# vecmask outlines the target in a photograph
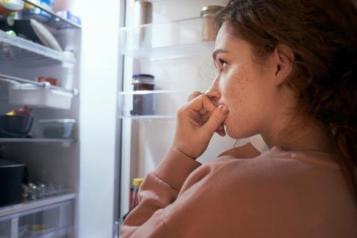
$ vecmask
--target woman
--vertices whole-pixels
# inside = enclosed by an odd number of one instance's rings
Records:
[[[213,57],[217,70],[217,76],[208,92],[204,94],[196,93],[188,104],[179,110],[176,134],[172,147],[155,171],[147,176],[141,188],[139,205],[129,214],[121,228],[121,237],[190,237],[194,238],[207,237],[343,237],[348,238],[357,237],[357,214],[355,169],[357,165],[357,118],[356,73],[357,62],[357,11],[352,2],[348,0],[232,0],[217,17],[221,27],[217,37]],[[236,139],[260,133],[271,149],[260,154],[250,145],[224,152],[218,159],[204,165],[195,161],[205,150],[215,131],[223,136],[227,134]]]

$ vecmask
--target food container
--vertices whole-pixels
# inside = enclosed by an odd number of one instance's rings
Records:
[[[39,120],[39,127],[41,136],[45,138],[50,138],[67,139],[72,137],[72,134],[75,123],[75,119],[48,119],[46,120]]]
[[[25,164],[17,162],[3,159],[0,159],[0,195],[1,193],[0,200],[0,206],[8,205],[11,204],[16,203],[21,201],[21,196],[22,192],[21,185],[23,181],[25,173]]]
[[[33,121],[33,117],[28,115],[29,116],[19,115],[1,115],[0,118],[0,137],[9,137],[20,138],[27,137],[32,127]]]
[[[0,15],[9,15],[10,13],[22,10],[24,6],[24,2],[21,0],[0,0]]]
[[[152,11],[153,13],[152,3],[146,0],[135,0],[134,11],[134,25],[139,26],[152,23]],[[138,34],[138,41],[140,46],[143,47],[150,47],[151,43],[151,28],[146,28],[140,27]]]
[[[202,25],[202,40],[205,41],[214,41],[216,38],[218,31],[218,27],[214,19],[217,13],[224,8],[223,6],[211,5],[209,6],[204,6],[201,11]]]
[[[47,22],[51,20],[53,16],[44,11],[39,8],[36,7],[31,4],[27,3],[25,3],[24,8],[24,10],[22,14],[23,17],[28,19],[31,18],[35,19],[41,22]],[[52,11],[53,2],[55,1],[51,0],[38,0],[36,3],[40,5],[47,10]]]
[[[141,94],[134,94],[133,97],[133,109],[131,113],[133,115],[150,115],[154,114],[154,101],[153,96],[150,92],[150,94],[145,94],[145,92]],[[139,91],[154,90],[154,76],[149,74],[135,74],[137,75],[133,75],[133,85],[134,91]]]
[[[10,104],[19,105],[24,105],[36,107],[44,107],[64,109],[70,109],[71,105],[72,97],[73,97],[72,93],[58,90],[47,87],[40,87],[35,85],[27,84],[15,84],[9,87],[9,100]]]

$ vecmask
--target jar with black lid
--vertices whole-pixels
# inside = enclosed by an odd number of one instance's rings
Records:
[[[154,113],[154,101],[153,94],[150,92],[143,92],[139,94],[134,94],[133,99],[133,109],[131,112],[132,115],[153,115]],[[132,76],[133,80],[132,82],[134,91],[150,91],[154,90],[154,76],[149,74],[136,74]]]

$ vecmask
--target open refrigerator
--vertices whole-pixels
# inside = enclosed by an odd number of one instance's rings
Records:
[[[214,5],[225,6],[228,1],[224,0],[196,0],[192,1],[162,0],[141,1],[127,0],[124,10],[125,20],[120,31],[120,45],[122,60],[121,90],[118,96],[119,103],[118,120],[120,121],[121,147],[120,155],[121,169],[120,211],[117,218],[119,224],[130,210],[129,206],[133,191],[132,184],[134,178],[143,178],[156,167],[167,151],[172,143],[175,129],[177,109],[187,102],[188,96],[194,91],[205,92],[213,81],[215,74],[215,69],[211,55],[214,48],[214,39],[206,40],[204,34],[204,20],[200,15],[203,7]],[[216,135],[212,139],[208,149],[198,160],[204,163],[218,156],[224,149],[232,147],[235,141],[229,137],[222,138]],[[137,77],[146,77],[150,76],[152,86],[149,90],[137,86]]]
[[[79,143],[78,139],[79,125],[79,70],[81,31],[81,26],[79,22],[54,13],[47,5],[40,4],[39,1],[21,0],[27,8],[13,16],[0,18],[1,23],[9,25],[10,29],[0,28],[0,116],[9,118],[16,108],[27,106],[31,109],[32,125],[30,132],[21,135],[1,133],[0,144],[0,158],[25,164],[27,169],[27,183],[23,186],[21,200],[15,203],[8,204],[0,207],[0,238],[35,237],[76,237],[76,217],[79,171]],[[54,48],[53,42],[46,45],[43,40],[41,42],[25,37],[28,31],[36,31],[29,19],[34,19],[48,30],[57,41],[62,49]],[[26,25],[20,30],[11,28],[15,22],[21,21]],[[48,40],[48,33],[42,28],[37,35],[42,33]],[[46,77],[44,81],[38,81],[38,77]],[[58,122],[57,126],[52,126],[50,122]],[[4,122],[0,126],[3,131]]]

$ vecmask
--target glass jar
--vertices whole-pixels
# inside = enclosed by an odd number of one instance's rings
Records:
[[[154,114],[154,101],[153,94],[149,92],[150,93],[145,93],[141,94],[134,94],[133,99],[133,109],[131,112],[132,115],[150,115]],[[149,74],[135,74],[137,75],[133,75],[133,83],[132,81],[134,91],[141,91],[154,90],[154,76]]]
[[[216,38],[218,31],[218,27],[214,19],[217,13],[224,8],[223,6],[211,5],[209,6],[204,6],[201,11],[202,25],[202,40],[205,41],[214,41]]]

